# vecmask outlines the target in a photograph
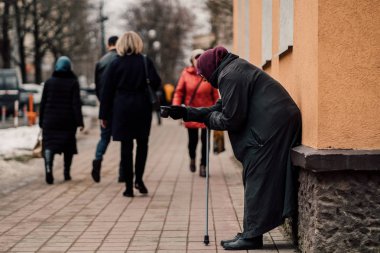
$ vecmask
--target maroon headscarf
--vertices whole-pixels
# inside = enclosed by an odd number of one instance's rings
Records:
[[[217,46],[217,47],[208,50],[203,53],[197,60],[197,73],[205,78],[206,78],[209,82],[211,77],[214,72],[219,66],[221,64],[222,60],[228,53],[227,49],[221,46]]]

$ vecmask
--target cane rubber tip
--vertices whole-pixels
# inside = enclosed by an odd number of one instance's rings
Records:
[[[204,244],[207,245],[209,244],[209,237],[210,236],[206,235],[204,237]]]

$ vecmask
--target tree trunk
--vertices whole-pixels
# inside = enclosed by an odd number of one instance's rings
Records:
[[[4,0],[4,11],[2,19],[2,34],[3,40],[2,53],[1,51],[3,62],[3,68],[10,68],[11,66],[11,54],[10,41],[8,32],[10,28],[9,19],[9,12],[11,0]]]
[[[23,82],[26,82],[26,63],[25,58],[26,58],[25,54],[25,50],[24,43],[25,33],[24,29],[21,24],[21,15],[20,10],[18,6],[17,1],[14,2],[14,7],[16,19],[16,28],[18,40],[19,61],[19,65],[21,72]]]
[[[33,0],[33,19],[34,29],[33,33],[34,37],[34,47],[35,52],[34,54],[35,74],[35,82],[37,83],[41,83],[42,79],[42,71],[41,67],[42,63],[41,44],[41,42],[39,36],[39,28],[37,4],[37,0]]]

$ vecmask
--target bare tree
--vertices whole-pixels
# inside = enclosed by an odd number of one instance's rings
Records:
[[[2,0],[0,3],[4,4],[3,5],[2,13],[1,17],[2,25],[1,23],[2,29],[1,48],[1,52],[3,63],[3,68],[10,68],[11,64],[11,51],[9,34],[10,26],[10,13],[11,1],[13,0]]]
[[[27,0],[14,0],[13,3],[14,15],[16,26],[16,31],[18,47],[19,59],[18,64],[20,68],[21,72],[22,79],[25,83],[27,74],[26,71],[26,52],[24,43],[25,41],[25,37],[31,29],[30,14],[32,7],[32,2]]]
[[[188,9],[180,4],[179,1],[155,0],[142,0],[137,4],[132,6],[125,15],[128,28],[135,31],[141,35],[144,41],[145,53],[152,57],[164,82],[175,82],[178,76],[180,66],[182,62],[184,54],[184,48],[188,42],[188,36],[193,26],[193,17]],[[160,42],[160,48],[155,50],[155,41]],[[155,37],[152,33],[151,30],[155,30]]]
[[[64,1],[40,0],[33,0],[33,21],[34,27],[33,31],[34,39],[34,57],[36,73],[36,82],[40,82],[42,78],[41,66],[43,57],[47,52],[51,52],[56,60],[60,55],[66,55],[73,58],[82,58],[83,55],[90,53],[91,47],[91,35],[94,28],[95,30],[94,22],[91,22],[88,17],[88,11],[90,6],[88,0]]]
[[[233,0],[207,0],[206,5],[210,12],[210,20],[212,32],[215,36],[215,40],[211,46],[214,46],[220,43],[225,43],[229,44],[232,40],[232,36],[233,28],[232,30],[233,4]]]

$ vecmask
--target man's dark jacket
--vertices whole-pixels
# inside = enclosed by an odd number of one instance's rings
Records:
[[[232,54],[228,54],[210,79],[211,84],[219,88],[221,98],[214,107],[206,108],[188,108],[185,121],[200,121],[205,120],[210,129],[221,130],[227,130],[235,156],[243,165],[243,181],[245,189],[244,226],[243,237],[250,238],[260,235],[280,225],[286,217],[291,215],[295,209],[295,174],[291,164],[290,155],[291,148],[299,142],[301,127],[300,111],[295,103],[286,90],[275,80],[263,71],[250,63]]]
[[[97,63],[95,69],[95,78],[96,94],[99,100],[101,99],[101,95],[103,91],[104,87],[104,74],[106,69],[108,65],[118,57],[115,49],[112,49],[101,58]]]

